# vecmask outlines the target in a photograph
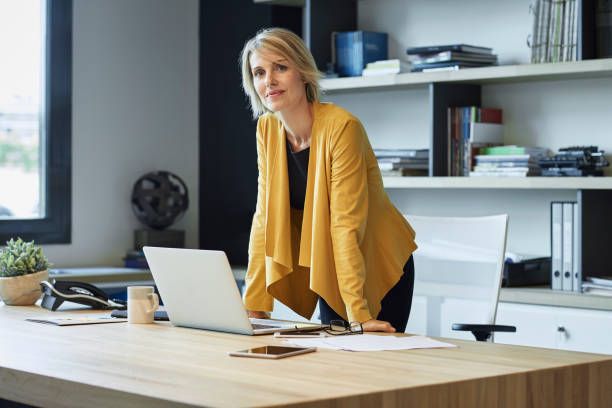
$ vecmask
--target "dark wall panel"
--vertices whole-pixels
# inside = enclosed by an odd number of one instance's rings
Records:
[[[273,26],[283,26],[301,34],[301,8],[256,5],[249,1],[239,0],[211,1],[202,0],[200,10],[200,214],[199,236],[200,248],[225,250],[232,264],[246,264],[249,233],[256,202],[257,186],[256,143],[255,135],[256,123],[251,117],[247,100],[242,91],[239,63],[239,55],[244,43],[261,28]]]
[[[356,0],[306,0],[306,5],[305,9],[307,24],[304,31],[306,43],[311,51],[319,69],[324,72],[326,71],[327,63],[332,61],[332,41],[331,36],[333,32],[353,31],[357,29],[357,4]]]

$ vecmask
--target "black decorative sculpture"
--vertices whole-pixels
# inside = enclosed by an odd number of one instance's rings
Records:
[[[131,203],[133,211],[139,221],[151,229],[135,230],[135,247],[138,251],[145,245],[157,246],[184,247],[184,231],[165,230],[181,218],[189,207],[188,192],[186,185],[180,177],[168,171],[156,171],[145,174],[136,181],[132,190]]]

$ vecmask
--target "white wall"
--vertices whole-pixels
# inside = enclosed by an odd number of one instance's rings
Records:
[[[187,213],[173,228],[186,230],[186,246],[196,248],[198,242],[198,0],[74,0],[73,20],[72,235],[71,245],[44,245],[44,251],[56,267],[81,266],[120,266],[126,251],[133,247],[133,231],[141,226],[131,211],[130,198],[133,183],[144,173],[156,170],[167,170],[180,176],[188,186],[190,203]]]
[[[358,0],[358,29],[387,32],[389,36],[389,58],[406,58],[405,50],[410,46],[420,46],[461,43],[491,47],[499,57],[500,64],[528,63],[530,56],[526,43],[527,37],[531,32],[533,21],[529,9],[530,0],[497,1],[479,0],[465,0],[461,1],[451,0]]]
[[[358,5],[358,28],[389,33],[389,58],[406,58],[405,49],[410,46],[462,43],[492,47],[498,55],[500,64],[529,64],[530,52],[525,40],[531,31],[532,17],[528,11],[531,0],[506,1],[468,0],[459,2],[448,0],[359,0]],[[504,109],[504,142],[547,147],[554,151],[563,146],[593,144],[612,154],[612,140],[609,136],[610,96],[612,93],[612,82],[609,78],[482,85],[482,106]],[[549,205],[552,200],[576,200],[576,192],[559,190],[465,190],[449,189],[437,190],[419,189],[401,190],[388,190],[392,201],[402,212],[423,215],[471,216],[509,213],[508,249],[525,254],[549,255],[550,249]],[[428,91],[425,86],[413,88],[330,94],[324,98],[349,110],[361,119],[374,147],[385,148],[416,148],[429,147],[430,123]],[[612,177],[612,169],[606,168],[605,174]]]

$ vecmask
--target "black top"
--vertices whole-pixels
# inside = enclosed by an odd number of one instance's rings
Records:
[[[308,168],[309,156],[309,147],[299,152],[293,152],[289,142],[287,139],[287,160],[290,197],[290,205],[295,209],[303,210],[306,192]]]

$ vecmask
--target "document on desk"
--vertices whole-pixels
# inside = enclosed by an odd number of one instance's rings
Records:
[[[333,337],[311,338],[296,338],[286,339],[284,342],[304,347],[313,347],[339,350],[354,351],[373,351],[396,350],[434,348],[441,348],[458,347],[455,345],[446,343],[423,336],[418,335],[405,337],[388,336],[365,334],[361,335],[345,335]]]
[[[116,323],[127,322],[127,318],[115,318],[108,316],[88,316],[84,315],[68,316],[64,316],[58,317],[53,317],[29,318],[25,319],[26,321],[61,326],[85,325],[94,324]]]

